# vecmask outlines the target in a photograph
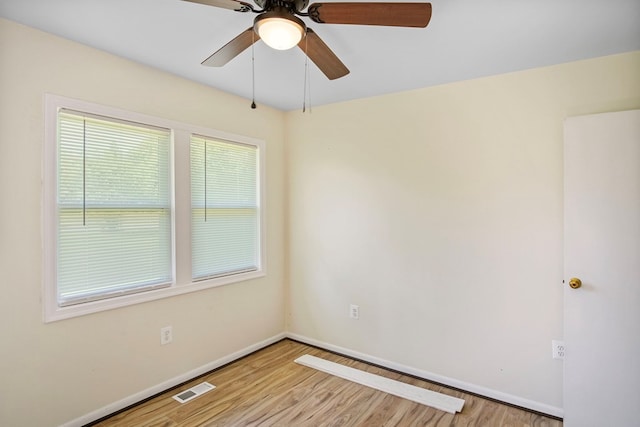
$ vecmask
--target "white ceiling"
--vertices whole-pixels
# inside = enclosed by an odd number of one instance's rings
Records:
[[[456,81],[636,50],[640,50],[640,0],[432,0],[433,14],[429,27],[422,29],[319,24],[304,19],[333,50],[352,72],[345,77],[331,82],[310,62],[311,102],[313,106],[419,88]],[[255,15],[176,0],[0,0],[0,16],[247,98],[252,97],[251,48],[220,69],[199,65],[204,59],[242,31],[251,26]],[[303,107],[305,56],[299,49],[276,51],[259,42],[255,45],[255,102],[287,111]]]

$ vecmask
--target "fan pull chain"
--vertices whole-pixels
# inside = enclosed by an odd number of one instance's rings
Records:
[[[255,96],[255,57],[254,53],[255,39],[255,32],[252,31],[252,43],[251,47],[252,57],[252,98],[251,109],[256,109]]]
[[[304,80],[303,101],[303,105],[302,112],[305,113],[306,111],[306,107],[307,97],[309,102],[309,113],[311,113],[311,86],[309,68],[308,64],[309,60],[308,53],[308,39],[309,38],[305,37],[305,63]]]

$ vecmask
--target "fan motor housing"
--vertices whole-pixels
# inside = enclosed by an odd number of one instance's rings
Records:
[[[280,7],[276,7],[273,11],[265,12],[257,16],[254,21],[254,31],[259,34],[258,28],[261,21],[272,18],[284,18],[297,24],[300,27],[303,37],[306,32],[306,26],[304,22],[296,16],[288,14],[285,9]]]
[[[296,11],[301,11],[308,6],[309,0],[254,0],[255,3],[260,7],[266,10],[269,10],[274,7],[281,5],[285,3],[292,4]]]

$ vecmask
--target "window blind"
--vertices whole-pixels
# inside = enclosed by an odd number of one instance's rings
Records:
[[[224,141],[193,135],[190,143],[191,169],[192,224],[192,279],[200,280],[258,270],[260,261],[259,256],[258,150],[256,146]]]
[[[61,109],[58,114],[57,239],[57,290],[59,306],[64,306],[167,286],[172,282],[171,206],[169,161],[171,134],[169,130]]]

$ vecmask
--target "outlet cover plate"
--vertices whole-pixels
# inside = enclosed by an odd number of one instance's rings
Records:
[[[160,341],[161,345],[165,345],[171,343],[172,341],[172,328],[171,326],[167,326],[160,329]]]
[[[552,358],[554,359],[558,359],[562,360],[564,359],[565,351],[565,346],[564,341],[556,340],[552,340]]]
[[[350,304],[350,318],[358,320],[359,318],[359,306],[354,304]]]

